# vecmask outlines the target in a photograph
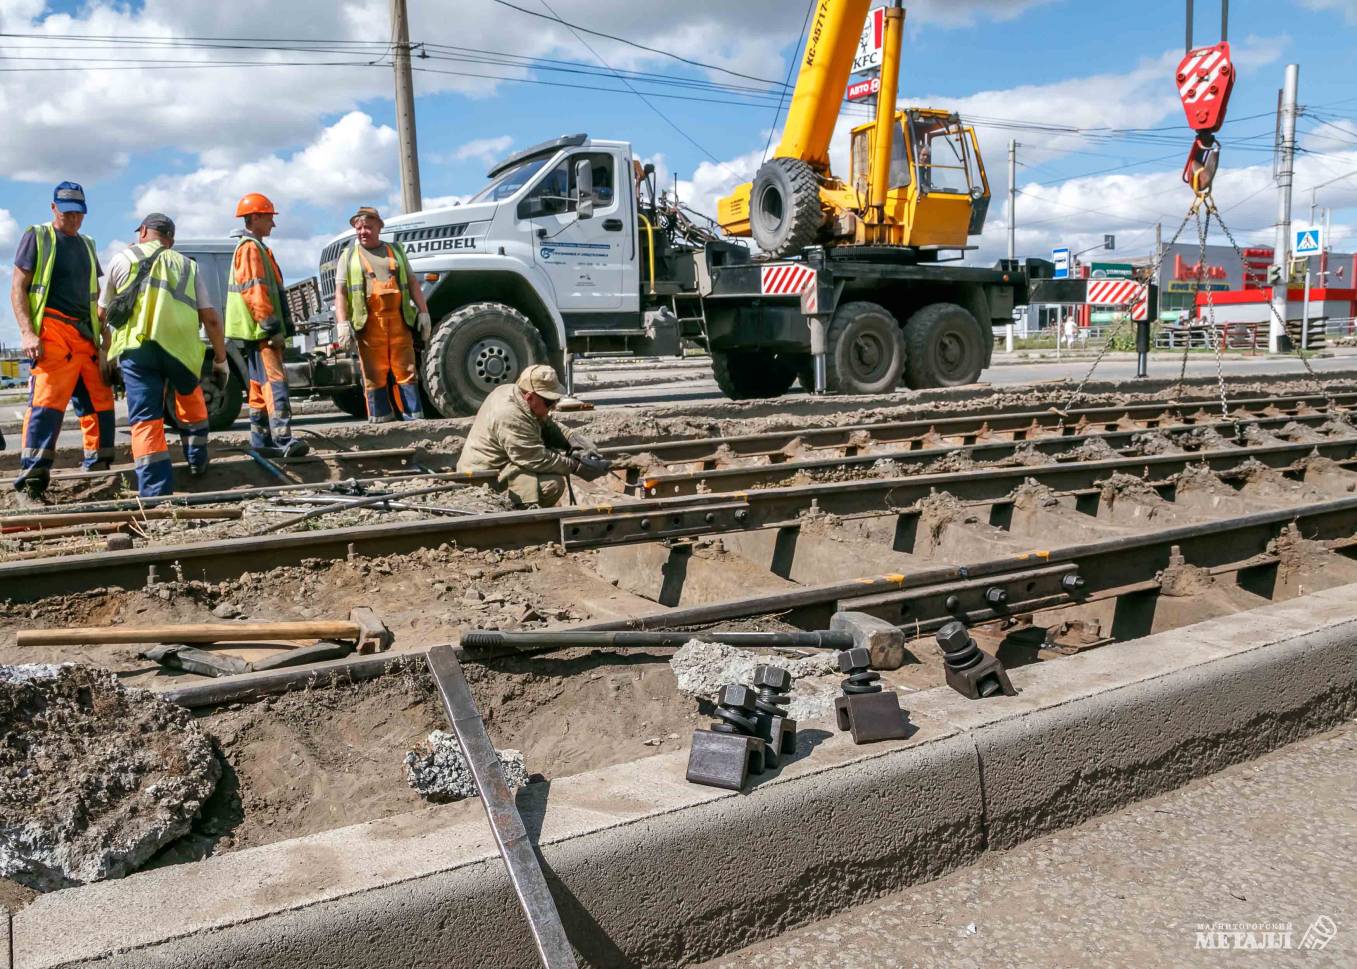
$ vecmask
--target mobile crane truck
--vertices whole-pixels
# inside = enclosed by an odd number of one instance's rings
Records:
[[[436,322],[430,345],[420,348],[423,388],[431,406],[445,416],[473,414],[488,393],[532,363],[549,362],[567,374],[573,355],[597,352],[678,355],[686,341],[708,349],[719,388],[731,399],[778,397],[798,381],[816,392],[867,394],[974,382],[991,359],[993,327],[1010,324],[1014,307],[1033,301],[1054,270],[1050,262],[1001,260],[993,269],[956,264],[984,223],[990,194],[975,132],[951,112],[928,109],[895,110],[904,16],[898,0],[887,11],[879,105],[873,122],[853,129],[850,173],[845,181],[830,172],[828,151],[870,0],[818,0],[781,143],[754,178],[719,203],[717,221],[730,237],[753,236],[759,255],[689,218],[674,198],[656,193],[654,166],[640,164],[629,144],[571,134],[511,156],[489,172],[489,183],[465,204],[391,218],[383,237],[403,243]],[[321,339],[296,382],[360,407],[361,398],[348,383],[327,389],[325,375],[355,375]],[[333,304],[335,264],[354,236],[348,231],[324,247],[319,271],[320,304]],[[1040,294],[1043,301],[1082,301],[1082,295],[1056,287]]]

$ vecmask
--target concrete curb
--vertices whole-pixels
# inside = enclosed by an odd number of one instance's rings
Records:
[[[12,920],[12,915],[7,908],[0,908],[0,969],[12,969],[13,965]]]
[[[942,688],[904,698],[918,731],[907,741],[858,749],[836,732],[806,730],[798,759],[741,796],[686,784],[684,753],[667,754],[527,788],[519,796],[525,821],[541,843],[547,874],[571,936],[589,965],[661,967],[702,960],[974,861],[986,848],[1001,848],[1119,807],[1335,724],[1357,712],[1357,586],[1349,586],[1012,673],[1020,695],[973,704]],[[40,897],[15,918],[16,969],[98,966],[102,969],[261,969],[308,964],[338,967],[527,967],[537,963],[477,803],[461,803]]]

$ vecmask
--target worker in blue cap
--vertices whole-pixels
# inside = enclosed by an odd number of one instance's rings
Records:
[[[93,239],[79,233],[87,210],[84,190],[78,183],[66,181],[55,186],[51,222],[27,227],[15,256],[10,300],[19,327],[22,354],[31,362],[30,395],[22,432],[21,470],[14,487],[36,498],[46,490],[64,415],[73,397],[84,440],[84,466],[88,471],[112,463],[114,439],[114,399],[107,377],[106,343],[98,312],[100,268]]]

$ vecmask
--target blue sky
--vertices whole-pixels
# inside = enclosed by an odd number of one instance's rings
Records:
[[[359,202],[393,210],[398,191],[390,73],[379,44],[387,39],[387,0],[294,0],[285,6],[266,0],[157,0],[120,4],[0,0],[0,29],[5,32],[0,94],[8,131],[0,162],[0,247],[10,252],[23,226],[46,217],[52,184],[67,177],[84,183],[92,205],[86,228],[106,252],[126,241],[141,212],[158,207],[180,220],[182,236],[223,234],[235,224],[230,212],[241,191],[264,191],[281,209],[277,247],[289,277],[312,273],[319,247]],[[1019,140],[1019,254],[1042,255],[1054,244],[1088,245],[1115,231],[1126,255],[1145,255],[1157,220],[1177,225],[1190,199],[1177,177],[1191,140],[1170,77],[1183,45],[1183,0],[1132,4],[1063,0],[932,0],[909,6],[900,101],[955,108],[978,120],[995,195],[1007,190],[1005,151],[1009,137]],[[629,140],[668,175],[677,173],[683,198],[710,212],[716,197],[757,166],[774,117],[769,86],[586,34],[591,52],[572,31],[489,0],[411,0],[411,39],[434,56],[417,61],[419,138],[425,198],[450,198],[475,192],[491,159],[554,135],[576,131]],[[1297,174],[1297,217],[1308,218],[1311,185],[1339,178],[1319,192],[1319,205],[1333,207],[1335,245],[1350,249],[1357,196],[1357,144],[1357,0],[1234,0],[1229,25],[1239,76],[1231,105],[1217,193],[1225,217],[1243,240],[1269,242],[1276,200],[1271,185],[1272,114],[1285,63],[1301,64],[1301,158]],[[806,4],[801,1],[516,0],[517,5],[753,77],[781,79],[796,48]],[[668,76],[642,85],[664,117],[605,75],[598,58],[613,67]],[[331,47],[328,51],[205,49],[195,38],[282,38],[274,47]],[[1006,230],[1005,205],[996,197],[978,260],[1002,254]],[[1201,0],[1195,37],[1199,44],[1219,39],[1218,4]],[[551,58],[573,73],[545,72],[504,56]],[[547,84],[489,80],[437,71],[510,75]],[[756,88],[756,92],[684,87],[695,80]],[[0,339],[14,340],[8,306],[0,314]],[[1070,126],[1073,132],[1006,127],[1010,123]],[[1095,129],[1156,129],[1118,137]],[[840,159],[849,122],[835,140]],[[615,93],[559,86],[613,87]]]

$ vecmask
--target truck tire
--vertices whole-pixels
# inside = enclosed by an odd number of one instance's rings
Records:
[[[530,365],[549,362],[545,342],[527,317],[512,307],[502,303],[482,302],[462,306],[442,320],[437,326],[424,360],[424,379],[429,398],[439,413],[446,417],[473,415],[492,390],[503,384],[513,382],[521,371]]]
[[[793,365],[770,351],[717,351],[712,353],[712,368],[716,382],[727,398],[734,400],[759,399],[777,397],[789,390],[796,377],[796,370]]]
[[[906,351],[905,375],[907,386],[913,389],[966,385],[977,381],[985,364],[984,338],[979,325],[971,313],[959,305],[950,303],[936,303],[924,307],[911,315],[904,332]]]
[[[330,398],[337,408],[351,417],[358,419],[366,419],[368,415],[366,397],[363,387],[348,387],[330,394]]]
[[[898,385],[905,362],[905,351],[899,324],[895,317],[882,306],[871,302],[859,301],[842,304],[836,311],[827,333],[828,350],[826,364],[827,389],[831,392],[845,394],[876,394],[893,392]]]
[[[750,222],[752,234],[759,247],[776,258],[797,255],[805,247],[815,242],[824,221],[820,202],[819,181],[813,169],[802,160],[790,158],[772,158],[760,167],[752,184],[750,196]]]

